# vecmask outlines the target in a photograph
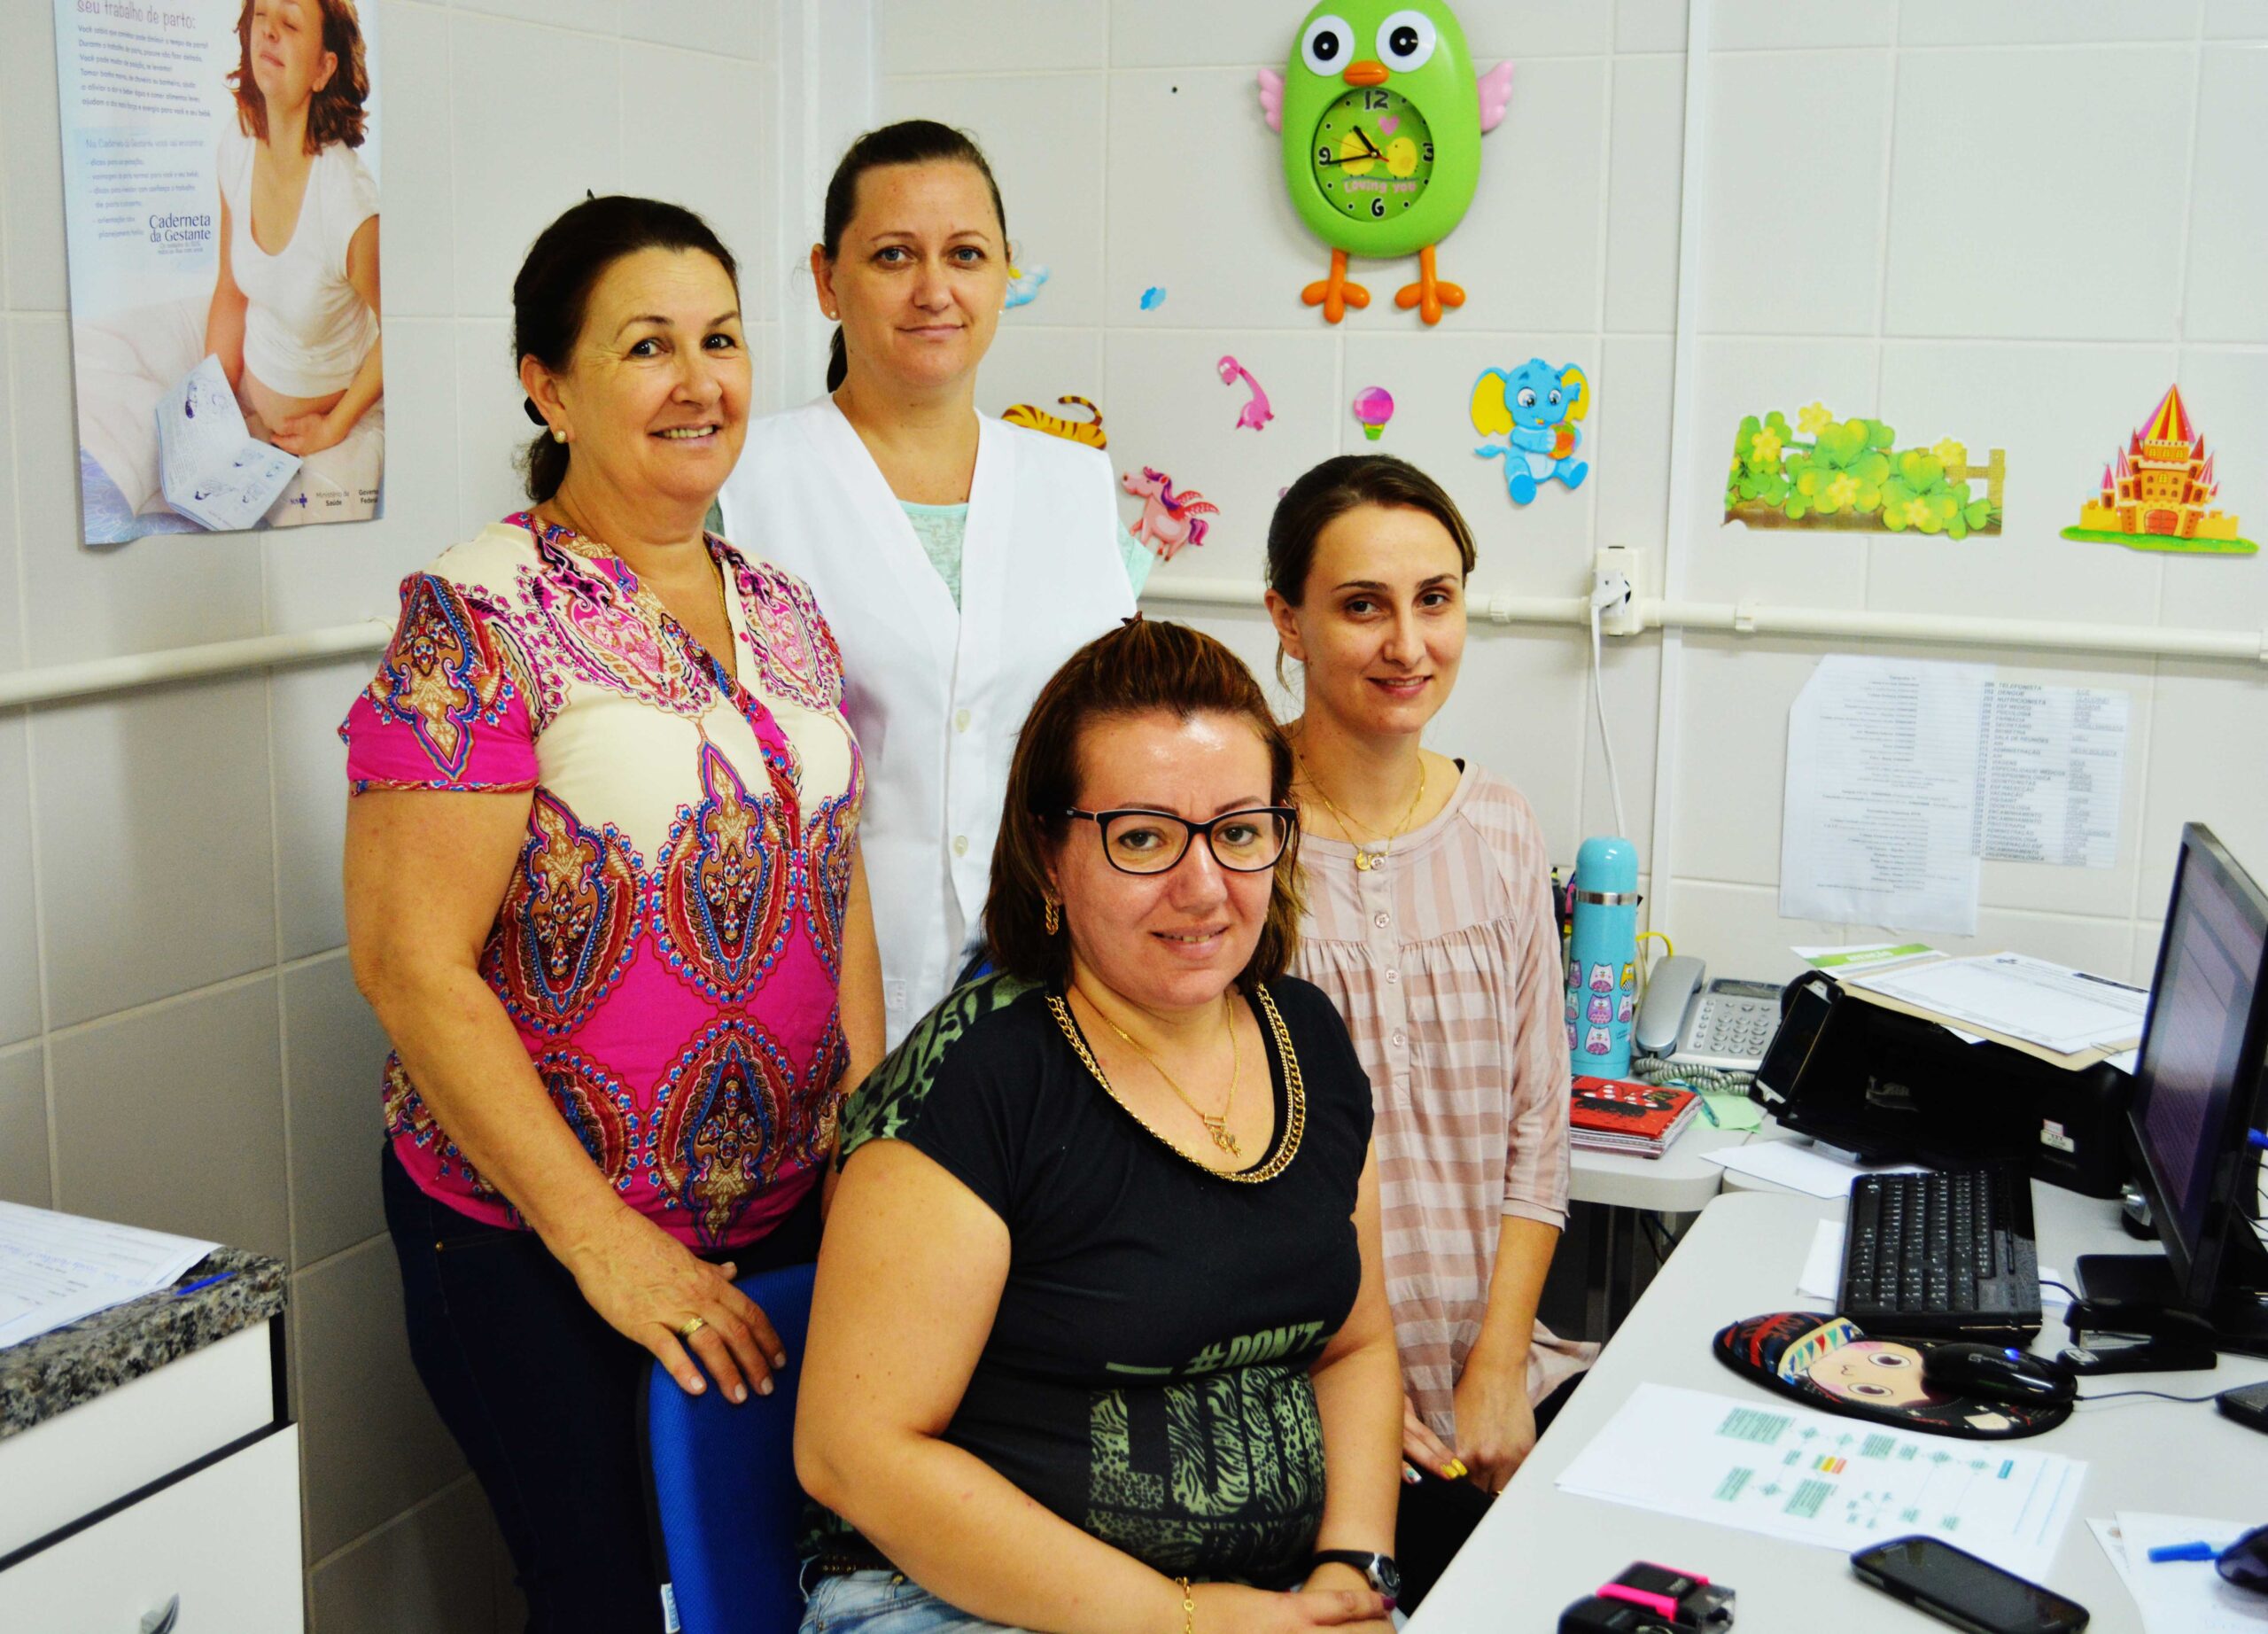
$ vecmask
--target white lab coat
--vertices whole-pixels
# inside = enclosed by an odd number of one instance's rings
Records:
[[[1136,611],[1118,545],[1121,530],[1111,466],[1100,452],[983,416],[969,503],[959,611],[876,464],[830,397],[752,423],[742,455],[720,497],[726,536],[745,552],[786,567],[810,582],[843,650],[847,712],[864,751],[867,784],[859,833],[884,977],[888,1038],[892,1046],[942,997],[981,931],[990,866],[1014,743],[1040,689],[1072,651]]]

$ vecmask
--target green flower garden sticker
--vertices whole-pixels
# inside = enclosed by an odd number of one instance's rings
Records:
[[[1965,445],[1948,436],[1930,446],[1899,448],[1893,427],[1869,417],[1838,419],[1822,402],[1798,408],[1793,426],[1781,410],[1744,417],[1737,429],[1725,494],[1725,519],[1753,527],[1805,526],[1852,531],[1912,532],[1961,540],[1973,533],[2000,533],[2006,454],[1995,448],[1983,465],[1971,465]],[[1971,484],[1983,478],[1982,494]]]

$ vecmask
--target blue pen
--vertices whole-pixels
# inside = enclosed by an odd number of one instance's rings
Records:
[[[2148,1550],[2148,1560],[2152,1563],[2204,1561],[2215,1560],[2220,1552],[2207,1542],[2195,1542],[2160,1546]]]
[[[173,1296],[177,1298],[186,1296],[228,1280],[237,1273],[234,1271],[226,1271],[199,1280],[194,1282],[173,1290]]]
[[[2258,1149],[2268,1150],[2268,1132],[2255,1129],[2247,1131],[2248,1140],[2250,1145]]]

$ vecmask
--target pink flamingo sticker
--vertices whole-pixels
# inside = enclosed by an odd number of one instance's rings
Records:
[[[1241,410],[1236,423],[1236,428],[1248,427],[1258,431],[1275,416],[1269,398],[1260,384],[1234,356],[1223,354],[1216,365],[1223,384],[1232,385],[1241,379],[1249,389],[1250,398]]]

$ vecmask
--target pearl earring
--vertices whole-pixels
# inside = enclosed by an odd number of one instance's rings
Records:
[[[551,434],[555,443],[564,445],[570,440],[567,433],[563,429],[554,428]]]

